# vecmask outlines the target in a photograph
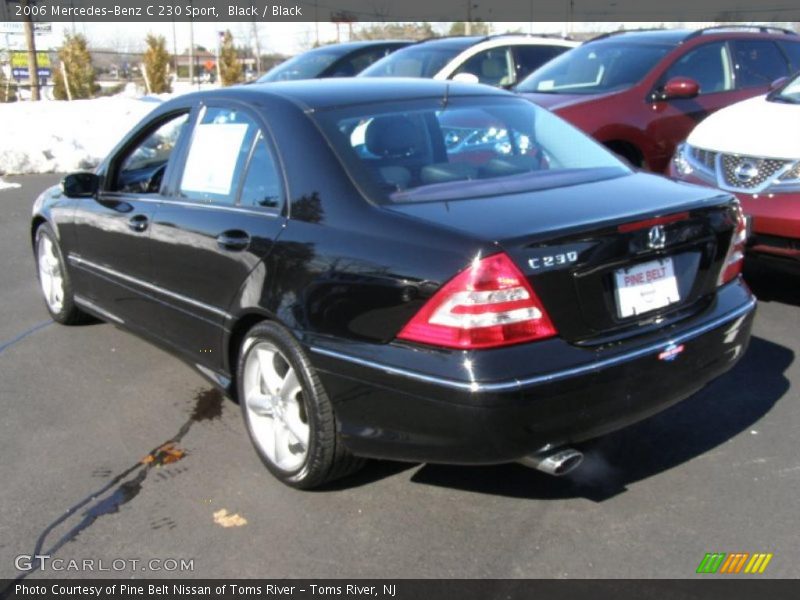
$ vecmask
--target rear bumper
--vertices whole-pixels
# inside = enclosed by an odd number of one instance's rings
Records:
[[[317,339],[309,345],[312,359],[334,404],[345,444],[357,455],[404,460],[468,464],[488,464],[514,461],[549,444],[562,445],[596,437],[646,418],[695,393],[712,380],[731,368],[747,349],[756,301],[739,279],[721,289],[714,304],[703,313],[642,340],[607,347],[577,348],[559,340],[516,346],[496,351],[472,352],[436,352],[394,344],[366,355],[356,344],[338,348]]]

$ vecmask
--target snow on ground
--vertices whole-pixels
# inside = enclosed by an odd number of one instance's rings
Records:
[[[122,138],[128,131],[162,101],[178,94],[137,97],[137,88],[131,84],[120,95],[89,100],[22,102],[0,104],[0,175],[74,171],[94,167]],[[175,90],[179,93],[190,91],[195,87],[188,84]],[[11,185],[0,180],[0,188]]]
[[[5,189],[11,189],[21,187],[21,184],[15,183],[5,182],[0,176],[0,191],[4,190]]]

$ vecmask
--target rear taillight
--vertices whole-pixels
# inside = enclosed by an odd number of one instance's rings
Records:
[[[722,285],[731,281],[741,273],[743,265],[745,253],[745,248],[747,240],[747,224],[746,219],[739,205],[735,206],[736,218],[736,222],[729,249],[724,262],[717,284]]]
[[[442,286],[408,323],[398,335],[399,339],[442,347],[465,349],[491,348],[552,337],[557,333],[543,306],[524,276],[505,253],[501,253],[473,261],[472,265]]]

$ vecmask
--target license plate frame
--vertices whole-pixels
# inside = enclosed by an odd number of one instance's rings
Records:
[[[675,273],[674,262],[671,257],[664,257],[620,269],[614,270],[614,282],[617,316],[622,319],[633,317],[652,312],[681,301],[677,277]]]

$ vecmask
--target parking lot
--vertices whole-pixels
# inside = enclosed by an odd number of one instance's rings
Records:
[[[325,577],[454,577],[459,578],[572,577],[691,578],[706,552],[774,552],[765,577],[800,577],[797,500],[800,489],[800,371],[795,355],[800,348],[800,277],[749,264],[748,277],[760,300],[751,347],[736,369],[694,397],[653,418],[585,446],[586,464],[562,480],[516,465],[477,468],[373,462],[355,476],[318,492],[299,492],[283,486],[268,474],[249,444],[238,406],[184,363],[112,325],[101,323],[69,328],[51,322],[39,295],[29,237],[30,207],[37,193],[59,179],[58,175],[5,178],[23,187],[0,191],[0,400],[3,412],[0,428],[0,578],[17,577],[18,555],[46,554],[67,561],[127,561],[124,571],[35,571],[29,578],[65,576]],[[165,570],[183,559],[193,569],[181,573]]]

